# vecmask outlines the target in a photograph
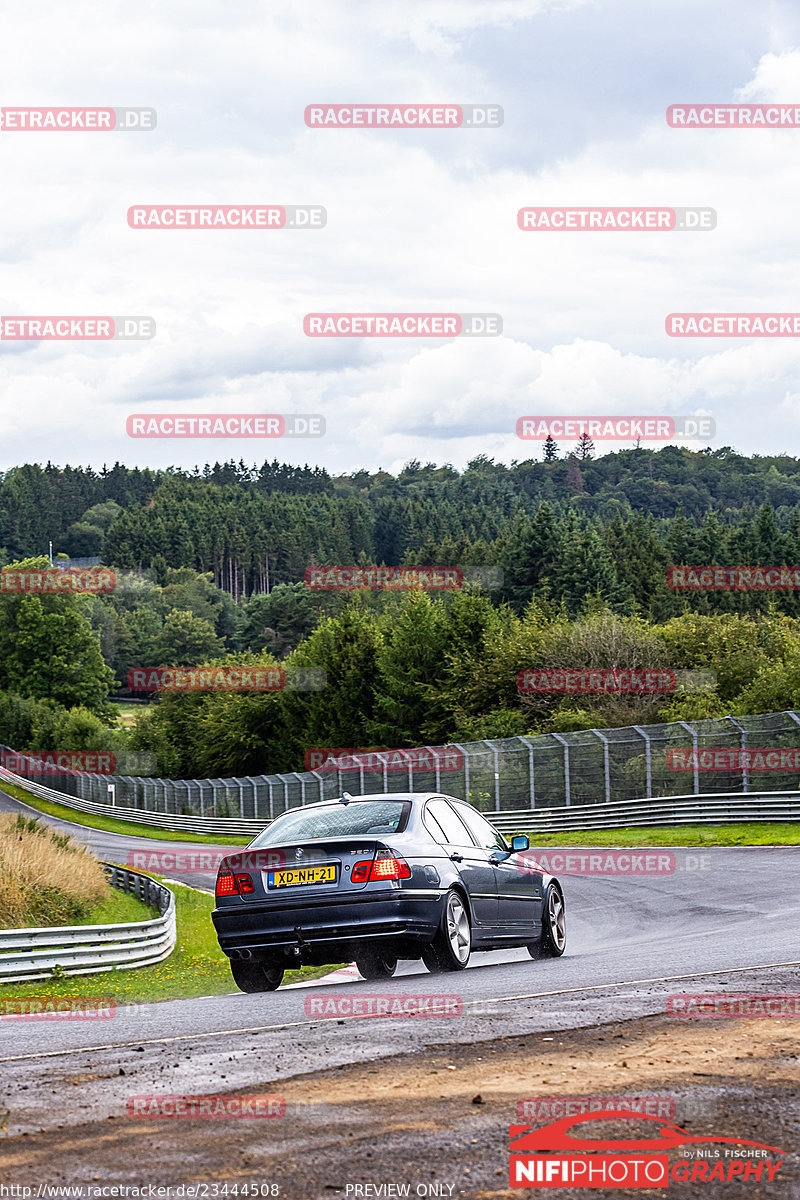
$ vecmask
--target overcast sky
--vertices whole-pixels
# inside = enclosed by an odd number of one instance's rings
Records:
[[[463,466],[479,452],[506,461],[540,456],[540,447],[516,438],[516,419],[529,414],[712,414],[719,430],[712,444],[761,454],[800,451],[799,339],[676,339],[666,336],[664,318],[672,311],[800,312],[797,273],[800,129],[671,129],[664,112],[673,102],[800,101],[800,11],[793,4],[763,0],[442,0],[162,1],[137,4],[41,1],[29,7],[1,3],[0,74],[2,106],[151,106],[159,126],[149,133],[0,132],[0,315],[150,315],[157,323],[155,339],[128,343],[0,342],[0,470],[25,461],[190,466],[218,459],[309,461],[332,470],[399,469],[409,457]],[[522,205],[642,205],[713,206],[719,226],[703,233],[522,233],[515,220]],[[327,421],[327,436],[312,440],[131,440],[124,424],[129,413],[320,413]],[[303,334],[303,316],[316,312],[500,312],[503,336],[471,339],[311,339]],[[311,103],[418,102],[499,103],[506,117],[500,129],[307,129],[303,109]],[[198,204],[323,204],[329,220],[322,231],[132,230],[126,222],[129,205]]]

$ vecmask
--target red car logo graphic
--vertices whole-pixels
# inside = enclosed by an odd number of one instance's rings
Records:
[[[666,1123],[660,1118],[629,1111],[604,1111],[567,1117],[541,1127],[517,1124],[510,1126],[510,1152],[515,1154],[551,1151],[595,1151],[600,1150],[623,1151],[663,1151],[687,1144],[710,1143],[724,1143],[753,1146],[780,1154],[786,1153],[778,1148],[741,1138],[719,1136],[697,1137],[678,1126]],[[658,1134],[651,1138],[636,1138],[617,1140],[590,1139],[572,1136],[569,1132],[573,1125],[610,1119],[650,1121],[659,1126]]]

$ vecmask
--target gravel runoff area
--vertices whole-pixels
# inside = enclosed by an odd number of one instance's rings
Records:
[[[232,1185],[261,1184],[261,1194],[292,1200],[410,1196],[451,1196],[476,1200],[525,1194],[508,1186],[508,1126],[521,1120],[540,1125],[563,1114],[552,1102],[559,1097],[650,1097],[649,1109],[698,1135],[736,1136],[778,1147],[788,1155],[773,1182],[671,1183],[668,1191],[549,1189],[552,1197],[630,1196],[795,1198],[800,1195],[800,1019],[732,1019],[678,1020],[662,1015],[549,1033],[536,1032],[463,1045],[437,1044],[430,1020],[408,1035],[416,1049],[406,1054],[288,1077],[271,1068],[266,1043],[238,1053],[263,1056],[262,1084],[236,1093],[280,1095],[286,1108],[278,1119],[142,1120],[127,1116],[122,1098],[119,1115],[54,1126],[45,1131],[0,1140],[0,1182],[30,1188],[34,1198],[40,1185],[70,1185],[81,1189],[61,1195],[93,1197],[92,1187],[167,1185],[174,1200],[189,1196],[188,1185],[198,1185],[197,1200],[233,1194]],[[68,1105],[94,1077],[66,1059],[59,1071],[58,1104]],[[134,1066],[119,1081],[120,1098],[141,1093]],[[179,1056],[164,1047],[160,1092],[170,1092],[169,1065]],[[602,1135],[625,1137],[624,1122],[603,1127]],[[121,1075],[123,1070],[105,1061],[102,1071]],[[537,1102],[520,1113],[520,1101]]]

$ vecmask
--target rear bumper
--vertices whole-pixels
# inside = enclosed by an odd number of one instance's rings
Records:
[[[311,903],[263,904],[245,901],[215,909],[212,916],[220,947],[228,957],[264,957],[274,953],[278,958],[284,954],[307,961],[322,956],[321,961],[332,961],[325,953],[327,947],[332,951],[334,961],[346,956],[350,949],[371,940],[409,945],[429,942],[435,935],[441,919],[443,895],[440,891],[410,891],[394,889],[370,896],[369,900],[355,895],[350,901],[340,897],[330,903]]]

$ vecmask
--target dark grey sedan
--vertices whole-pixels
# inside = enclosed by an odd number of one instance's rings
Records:
[[[466,967],[472,951],[526,947],[533,958],[563,955],[566,943],[565,906],[562,886],[527,855],[528,837],[514,837],[510,844],[471,804],[440,794],[393,793],[352,797],[294,809],[277,818],[242,851],[226,857],[219,866],[213,919],[221,949],[229,957],[236,986],[249,993],[276,989],[288,968],[355,960],[362,977],[373,980],[392,977],[399,959],[421,959],[431,972],[457,971]]]

